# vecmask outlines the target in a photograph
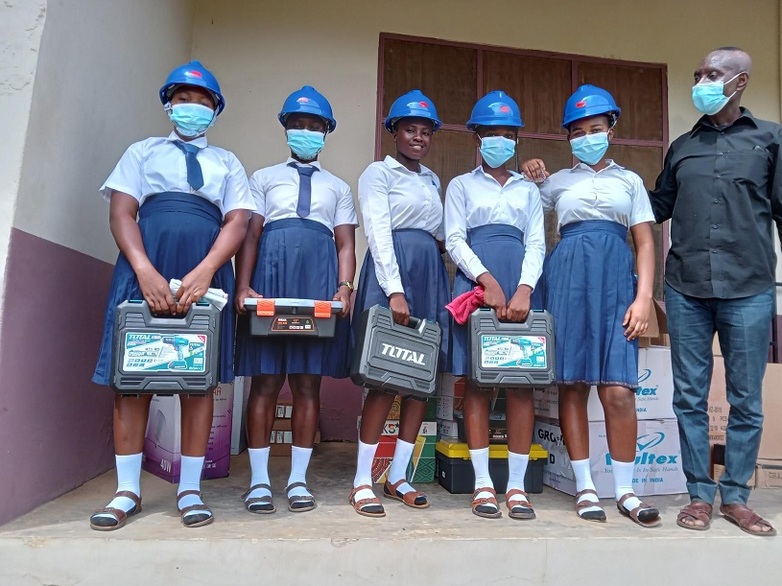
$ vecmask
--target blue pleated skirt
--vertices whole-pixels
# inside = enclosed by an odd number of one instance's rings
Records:
[[[625,313],[635,298],[634,259],[626,241],[627,229],[622,225],[611,221],[593,220],[564,225],[561,229],[561,240],[544,263],[545,295],[545,306],[555,319],[556,375],[559,384],[585,383],[591,385],[613,385],[638,388],[638,341],[627,342],[622,324]]]
[[[298,298],[322,300],[331,300],[338,289],[338,263],[336,247],[332,232],[321,223],[304,219],[292,218],[271,222],[265,226],[261,237],[258,257],[251,281],[251,287],[266,298]],[[261,337],[249,336],[249,320],[243,317],[238,320],[236,348],[236,375],[251,376],[266,374],[309,374],[343,378],[348,375],[348,356],[350,340],[350,325],[348,319],[337,319],[334,338],[303,338],[279,336]]]
[[[427,231],[415,229],[401,229],[392,231],[393,245],[401,279],[411,316],[437,322],[441,326],[443,333],[440,351],[440,369],[444,370],[448,363],[450,336],[450,317],[444,306],[450,301],[449,292],[449,279],[435,238]],[[360,326],[360,316],[364,310],[376,305],[388,308],[389,302],[377,279],[374,262],[371,253],[367,251],[361,271],[354,308],[353,331]]]
[[[220,232],[223,220],[222,213],[218,207],[205,199],[191,194],[172,192],[165,192],[148,197],[140,207],[138,223],[146,254],[158,272],[168,281],[173,278],[181,279],[196,267],[208,254]],[[97,365],[92,379],[96,384],[109,385],[112,369],[112,352],[115,314],[118,304],[126,300],[144,299],[135,273],[124,255],[120,252],[113,273],[106,310],[103,336]],[[222,311],[220,354],[220,382],[231,382],[233,378],[233,349],[235,316],[233,306],[230,302]],[[210,286],[223,289],[233,300],[235,285],[233,269],[230,260],[216,271]]]
[[[468,240],[471,248],[502,288],[507,302],[516,293],[526,250],[523,243],[524,236],[522,231],[511,225],[491,225],[481,226],[468,230]],[[452,348],[451,373],[457,376],[468,375],[471,361],[471,350],[469,340],[469,323],[460,326],[454,322],[452,326]],[[454,282],[453,297],[455,298],[476,286],[460,269],[456,274]]]

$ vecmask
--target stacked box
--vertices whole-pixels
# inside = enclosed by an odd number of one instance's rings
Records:
[[[276,404],[276,413],[274,422],[270,437],[270,456],[290,457],[293,439],[292,432],[292,417],[293,407],[291,402],[281,401]],[[314,443],[317,444],[320,442],[320,433],[318,429]]]
[[[445,373],[441,375],[441,382],[436,403],[436,411],[435,415],[437,420],[439,438],[450,438],[454,439],[458,438],[458,430],[455,414],[462,409],[464,397],[465,379],[462,377],[455,377],[450,374]]]
[[[172,483],[179,482],[181,463],[181,410],[178,396],[155,396],[151,401],[143,454],[143,469]],[[232,434],[233,384],[221,384],[213,391],[214,409],[212,426],[202,475],[203,479],[227,477],[229,473]]]
[[[437,423],[433,421],[424,421],[421,425],[415,444],[411,461],[408,466],[406,477],[409,483],[429,483],[434,482],[435,474],[435,444],[437,440]],[[386,475],[392,461],[399,429],[399,421],[388,419],[385,423],[373,461],[372,468],[372,478],[374,483],[385,483]],[[357,424],[360,429],[361,419],[359,415]]]

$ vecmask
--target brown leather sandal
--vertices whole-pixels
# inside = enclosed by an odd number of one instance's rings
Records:
[[[475,489],[472,498],[472,503],[471,505],[473,514],[485,518],[499,518],[503,515],[500,510],[496,496],[496,490],[492,487],[482,487]],[[478,495],[483,492],[491,493],[491,497],[484,497],[478,498]]]
[[[271,486],[266,483],[260,483],[250,487],[241,497],[244,501],[244,505],[247,511],[256,514],[271,514],[276,511],[271,494],[258,497],[248,498],[251,493],[257,489],[266,489],[271,493],[272,491]]]
[[[595,501],[588,499],[582,500],[582,497],[589,494],[593,495],[598,499],[598,493],[592,489],[585,489],[576,493],[575,498],[576,500],[575,509],[579,518],[591,522],[606,522],[606,514],[599,502],[599,500]],[[594,507],[600,510],[581,512],[585,509],[592,508]]]
[[[383,506],[375,495],[371,498],[367,498],[359,500],[355,499],[357,493],[362,490],[366,489],[372,492],[372,485],[364,484],[353,488],[349,496],[348,501],[359,515],[370,517],[378,518],[386,516]]]
[[[202,491],[194,490],[186,490],[176,495],[177,507],[181,517],[181,521],[184,526],[188,528],[195,528],[204,526],[210,524],[214,521],[214,517],[209,507],[205,504],[195,504],[179,509],[179,502],[183,497],[193,495],[202,498]],[[188,514],[196,511],[195,514]]]
[[[407,482],[405,477],[397,482],[392,484],[386,481],[383,488],[385,498],[395,499],[402,502],[409,507],[420,509],[428,508],[430,504],[425,493],[414,490],[406,493],[402,493],[397,490],[399,486]]]
[[[727,520],[736,525],[743,531],[749,534],[757,536],[774,536],[778,533],[769,522],[765,520],[745,505],[740,503],[734,503],[732,504],[722,504],[720,507],[720,512]],[[768,527],[768,531],[751,530],[752,526]]]
[[[511,519],[520,520],[530,520],[536,518],[536,514],[529,502],[527,493],[525,491],[518,489],[512,489],[505,492],[506,504],[508,508],[508,514]],[[512,499],[518,496],[523,497],[523,500],[519,499]]]
[[[713,509],[712,505],[703,501],[698,500],[694,500],[682,508],[677,517],[676,523],[679,526],[686,529],[698,531],[704,531],[709,529],[711,524]],[[687,520],[694,521],[700,521],[704,525],[695,525],[690,523],[686,523]]]
[[[659,511],[653,506],[643,502],[633,509],[629,510],[624,507],[624,502],[631,498],[637,498],[634,493],[627,493],[620,498],[617,502],[617,508],[622,515],[627,517],[642,527],[649,528],[655,527],[661,524],[661,520],[659,516]]]
[[[124,497],[133,501],[134,505],[130,510],[126,512],[121,509],[107,506],[94,512],[90,519],[90,528],[97,531],[111,531],[119,529],[124,526],[128,518],[142,511],[141,498],[133,492],[127,491],[118,491],[113,498]],[[109,514],[113,519],[102,516]]]

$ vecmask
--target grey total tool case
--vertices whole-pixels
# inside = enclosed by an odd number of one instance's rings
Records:
[[[337,315],[342,309],[342,301],[324,301],[308,299],[280,298],[246,298],[244,304],[249,313],[250,325],[250,334],[254,336],[279,336],[334,337]]]

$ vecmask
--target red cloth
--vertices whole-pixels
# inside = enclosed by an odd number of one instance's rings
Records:
[[[457,324],[463,325],[467,322],[471,313],[484,304],[484,288],[481,286],[475,286],[472,290],[462,294],[453,299],[453,301],[446,305],[446,308],[453,317]]]

